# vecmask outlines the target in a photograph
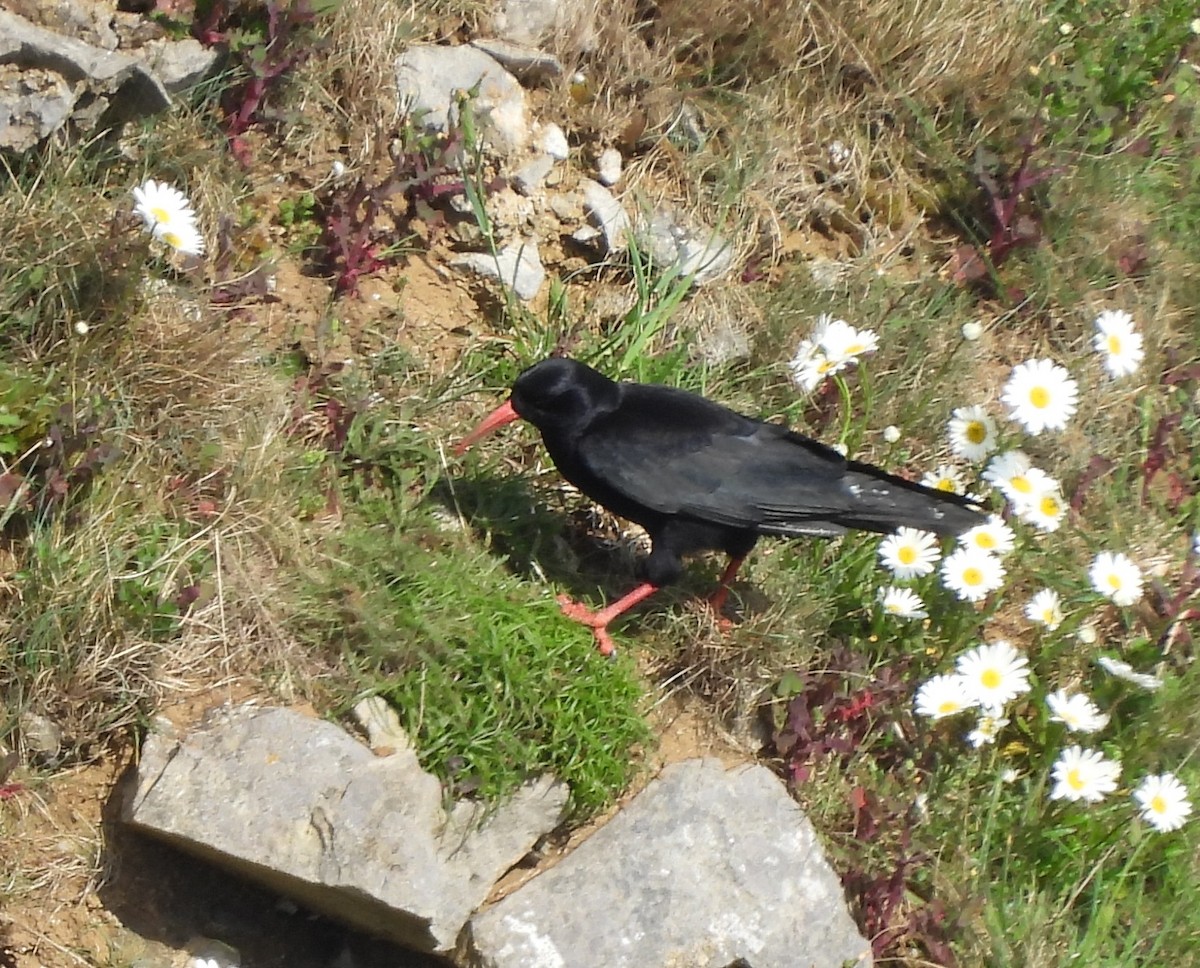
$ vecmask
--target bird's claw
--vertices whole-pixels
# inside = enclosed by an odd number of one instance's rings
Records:
[[[615,655],[616,647],[596,611],[564,595],[559,595],[556,599],[564,615],[571,619],[587,626],[592,629],[598,651],[602,656],[609,657]]]
[[[557,596],[556,600],[563,614],[570,618],[583,624],[595,627],[596,611],[578,602],[564,594]]]

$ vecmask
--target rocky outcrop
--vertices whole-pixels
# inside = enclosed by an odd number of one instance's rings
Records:
[[[526,855],[537,839],[560,823],[568,791],[549,777],[529,783],[504,805],[485,815],[476,804],[463,801],[447,812],[440,782],[421,768],[398,727],[389,730],[392,753],[381,757],[337,725],[285,709],[247,705],[217,707],[198,727],[181,734],[164,723],[146,739],[132,795],[123,806],[125,820],[134,827],[274,889],[313,909],[423,952],[450,950],[465,922],[504,873]]]
[[[744,965],[753,968],[835,968],[871,965],[870,947],[847,914],[840,883],[823,856],[811,825],[775,774],[760,766],[727,770],[715,759],[679,762],[668,768],[619,814],[560,863],[472,920],[460,955],[473,968],[650,968]]]
[[[23,152],[60,130],[73,128],[84,132],[110,127],[165,110],[172,104],[171,95],[197,82],[212,68],[218,56],[195,41],[158,39],[132,52],[117,49],[119,38],[106,23],[69,1],[55,7],[55,27],[42,25],[14,12],[0,10],[0,147]]]

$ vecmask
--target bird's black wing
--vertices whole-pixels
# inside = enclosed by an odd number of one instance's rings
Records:
[[[628,499],[662,514],[681,515],[736,528],[800,534],[838,534],[844,529],[825,518],[845,511],[850,500],[843,479],[848,465],[838,452],[780,426],[747,418],[696,395],[660,386],[623,384],[620,406],[592,424],[577,444],[577,457],[588,473]]]

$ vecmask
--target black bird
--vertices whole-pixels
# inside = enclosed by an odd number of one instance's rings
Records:
[[[613,381],[581,362],[551,357],[528,368],[515,380],[510,398],[455,447],[458,454],[503,425],[522,417],[536,426],[554,463],[565,478],[605,508],[644,527],[653,548],[643,564],[643,583],[600,612],[560,597],[565,613],[591,627],[603,655],[615,649],[606,627],[616,617],[680,576],[684,554],[720,549],[730,560],[711,602],[718,611],[724,604],[733,576],[760,536],[832,537],[854,529],[890,534],[903,525],[946,535],[958,535],[986,520],[967,498],[908,481],[869,464],[846,459],[835,450],[785,427],[746,417],[695,394],[667,386]]]

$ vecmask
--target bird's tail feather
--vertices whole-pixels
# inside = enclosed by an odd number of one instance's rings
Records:
[[[905,526],[944,535],[956,536],[984,522],[987,516],[968,498],[901,478],[868,464],[851,461],[844,480],[856,500],[846,513],[833,518],[837,523],[848,527],[882,533],[893,533],[898,527]]]

